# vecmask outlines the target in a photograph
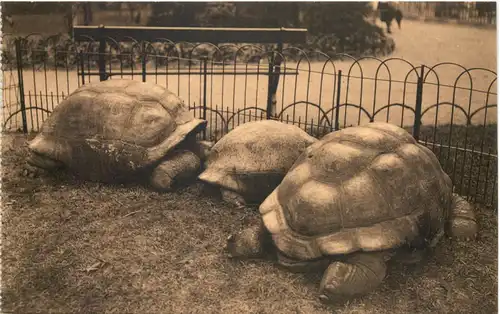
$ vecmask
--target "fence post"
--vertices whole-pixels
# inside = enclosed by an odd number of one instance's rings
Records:
[[[338,131],[339,129],[339,113],[341,90],[342,71],[340,70],[338,71],[337,86],[337,91],[335,115],[335,131]],[[347,106],[346,109],[347,111]]]
[[[107,78],[106,71],[105,58],[106,44],[106,40],[104,36],[101,31],[101,33],[99,37],[99,50],[98,55],[99,53],[98,59],[98,63],[99,71],[100,81],[105,81]],[[100,31],[104,29],[104,25],[100,25],[99,27]]]
[[[142,81],[145,82],[146,82],[146,60],[146,43],[143,41],[141,44],[142,56],[141,60],[142,72]]]
[[[275,115],[275,113],[273,109],[273,104],[272,100],[273,96],[272,89],[273,91],[273,66],[274,52],[272,56],[268,66],[268,89],[267,102],[266,115],[266,119],[270,119],[271,117]]]
[[[84,56],[82,51],[80,50],[78,54],[79,58],[80,59],[78,63],[81,68],[81,81],[82,85],[85,85],[85,71]]]
[[[422,64],[420,74],[418,77],[416,95],[415,117],[414,118],[413,136],[417,141],[419,140],[421,123],[422,100],[423,90],[423,79],[425,66],[423,65]]]
[[[280,35],[277,42],[277,50],[278,54],[273,53],[271,60],[269,64],[268,81],[268,95],[266,115],[268,120],[269,119],[276,116],[276,95],[278,87],[280,74],[281,70],[282,54],[283,50],[283,39],[281,35]],[[285,28],[281,27],[281,32],[283,32]]]
[[[18,77],[19,96],[20,102],[21,115],[22,117],[23,131],[26,135],[28,132],[27,120],[26,113],[25,96],[24,92],[23,69],[23,64],[21,46],[21,39],[17,38],[15,41],[16,57]]]
[[[208,58],[207,57],[203,57],[203,105],[203,112],[202,119],[206,121],[207,103],[207,62]],[[203,139],[206,140],[206,128],[204,128],[203,131]]]

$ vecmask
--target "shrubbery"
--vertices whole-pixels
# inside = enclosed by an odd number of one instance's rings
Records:
[[[152,14],[149,19],[148,26],[207,26],[230,27],[292,27],[308,29],[307,43],[300,45],[295,45],[307,53],[310,60],[319,55],[310,53],[318,50],[333,58],[342,53],[357,57],[368,55],[381,57],[390,54],[395,49],[395,43],[391,38],[387,37],[381,28],[367,21],[367,16],[372,12],[367,2],[360,2],[300,3],[296,2],[228,3],[191,3],[157,2],[152,4]],[[61,34],[48,38],[29,37],[23,44],[24,64],[43,66],[71,67],[76,66],[76,51],[89,52],[97,52],[97,42],[90,45],[86,43],[74,44],[68,34]],[[276,45],[256,45],[242,51],[235,57],[236,48],[226,49],[221,53],[214,54],[216,49],[201,46],[191,53],[192,46],[186,45],[175,48],[165,43],[157,43],[147,52],[152,55],[166,56],[196,59],[204,55],[210,55],[217,61],[253,62],[259,59],[258,55],[265,55],[258,50],[271,51]],[[140,55],[139,48],[129,43],[120,43],[119,49],[112,47],[110,51],[114,56],[114,62],[120,63],[119,51],[123,55],[120,62],[126,67],[139,61]],[[15,67],[15,48],[12,38],[6,38],[3,43],[2,52],[2,64]],[[302,57],[300,51],[289,50],[286,57],[293,61]],[[150,61],[163,66],[166,62],[166,58],[157,58],[151,57]],[[169,63],[176,64],[178,60],[174,60]],[[84,60],[89,61],[98,57]],[[132,51],[134,56],[130,56]]]

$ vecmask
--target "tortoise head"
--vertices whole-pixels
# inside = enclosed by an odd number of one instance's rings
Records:
[[[208,141],[199,141],[197,146],[198,148],[198,156],[199,156],[201,160],[206,160],[208,157],[210,153],[213,146],[214,146],[214,142]]]
[[[185,149],[189,150],[196,154],[201,161],[205,161],[208,157],[214,144],[213,142],[204,140],[198,140],[196,137],[196,133],[188,135],[179,145],[178,148]]]
[[[49,170],[61,168],[63,166],[63,162],[62,162],[56,158],[56,154],[58,150],[57,144],[50,141],[45,140],[44,137],[39,135],[30,142],[28,147],[29,151],[29,155],[27,159],[27,163],[33,166],[44,169]]]

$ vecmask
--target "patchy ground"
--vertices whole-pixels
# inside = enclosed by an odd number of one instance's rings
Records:
[[[397,264],[391,265],[388,277],[380,289],[365,297],[348,303],[327,307],[318,302],[317,296],[320,274],[306,275],[293,274],[273,266],[270,262],[244,263],[229,261],[221,251],[227,236],[256,218],[254,214],[246,215],[205,194],[200,184],[196,184],[176,193],[158,194],[139,187],[108,186],[77,182],[65,176],[30,179],[19,175],[25,156],[23,135],[4,135],[2,146],[3,232],[2,262],[3,280],[3,311],[21,313],[282,313],[492,313],[497,311],[497,218],[492,209],[478,208],[477,213],[481,230],[476,242],[458,243],[447,239],[442,242],[428,261],[412,268]]]

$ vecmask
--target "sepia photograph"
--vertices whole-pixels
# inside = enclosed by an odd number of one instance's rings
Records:
[[[498,233],[497,46],[496,1],[204,1],[1,1],[1,74],[0,314],[146,313],[315,314],[498,313]]]

